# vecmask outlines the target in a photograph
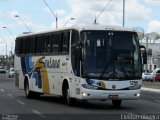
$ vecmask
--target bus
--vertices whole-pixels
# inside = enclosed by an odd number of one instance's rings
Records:
[[[140,45],[138,35],[134,29],[117,26],[96,25],[84,26],[75,26],[42,32],[35,33],[31,33],[20,35],[16,38],[15,45],[15,57],[14,61],[15,69],[15,85],[19,88],[24,90],[27,98],[37,97],[43,94],[53,94],[61,97],[69,105],[74,105],[76,100],[112,100],[113,106],[118,107],[121,105],[122,100],[129,100],[138,99],[140,96],[140,89],[142,85],[142,72],[143,64],[146,64],[146,51],[144,46]]]

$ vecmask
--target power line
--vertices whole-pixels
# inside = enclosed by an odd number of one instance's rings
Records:
[[[111,2],[113,0],[110,0],[107,4],[102,10],[96,18],[95,16],[95,20],[94,22],[96,25],[96,21],[98,18],[103,12]]]
[[[51,8],[49,6],[45,0],[43,0],[43,1],[48,8],[54,16],[56,19],[56,30],[58,27],[58,20],[57,13],[55,14]]]

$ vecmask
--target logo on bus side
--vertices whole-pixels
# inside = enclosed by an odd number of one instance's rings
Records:
[[[56,60],[51,57],[48,61],[47,59],[43,62],[45,62],[45,67],[48,68],[60,68],[60,59],[58,60]]]

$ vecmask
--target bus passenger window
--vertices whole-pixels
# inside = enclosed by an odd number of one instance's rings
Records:
[[[61,35],[63,35],[62,40],[62,53],[69,53],[69,44],[70,32],[65,32]]]
[[[39,37],[35,37],[35,45],[34,50],[35,52],[33,53],[40,54],[41,52],[41,36],[37,36]]]
[[[51,51],[51,45],[49,43],[47,46],[47,53],[50,53]]]
[[[60,39],[59,34],[54,34],[53,36],[52,45],[51,43],[52,47],[51,45],[52,49],[52,53],[54,54],[58,54],[59,50],[59,43]]]
[[[50,55],[51,51],[51,35],[47,35],[46,38],[46,53],[49,53]]]
[[[26,54],[26,49],[27,39],[25,38],[24,37],[21,43],[21,54]]]
[[[21,43],[22,41],[19,37],[16,41],[15,52],[17,54],[21,54]]]

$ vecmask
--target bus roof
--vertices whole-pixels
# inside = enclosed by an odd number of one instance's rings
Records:
[[[46,31],[31,33],[33,32],[29,33],[20,35],[17,37],[33,36],[31,35],[43,34],[48,33],[65,30],[75,29],[79,31],[86,30],[111,30],[115,31],[113,30],[118,31],[125,31],[136,32],[134,28],[122,27],[123,26],[108,25],[100,25],[95,24],[91,25],[87,25],[89,26],[85,25],[74,25],[70,27],[66,27],[57,29],[54,29]]]

